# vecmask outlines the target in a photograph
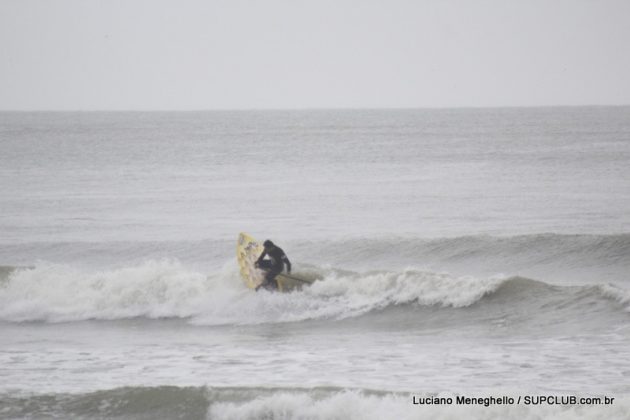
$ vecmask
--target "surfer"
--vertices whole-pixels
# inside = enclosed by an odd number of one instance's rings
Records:
[[[277,290],[278,286],[275,277],[282,272],[285,264],[287,268],[287,273],[291,274],[291,264],[288,258],[282,249],[269,240],[266,240],[263,244],[264,250],[256,262],[255,266],[266,271],[264,282],[259,285],[256,289],[257,290],[261,287],[272,290]],[[270,259],[264,259],[267,255]]]

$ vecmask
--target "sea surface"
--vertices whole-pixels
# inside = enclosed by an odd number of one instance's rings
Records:
[[[630,419],[630,107],[539,108],[408,110],[319,110],[285,111],[0,113],[0,418],[14,419]],[[236,238],[241,231],[278,243],[292,260],[294,273],[320,279],[310,287],[291,293],[252,292],[240,280],[235,257]],[[514,398],[514,403],[458,404],[457,397]],[[568,396],[579,398],[614,398],[613,404],[550,402]],[[455,402],[436,405],[435,398]]]

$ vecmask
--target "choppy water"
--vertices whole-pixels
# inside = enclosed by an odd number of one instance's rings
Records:
[[[630,107],[539,109],[157,113],[0,113],[0,184],[3,188],[0,206],[0,418],[398,418],[628,418],[630,406]],[[235,240],[239,230],[276,241],[288,252],[296,272],[322,279],[309,288],[290,294],[253,293],[241,284],[234,259]],[[527,395],[613,396],[617,402],[610,406],[413,406],[413,395]]]

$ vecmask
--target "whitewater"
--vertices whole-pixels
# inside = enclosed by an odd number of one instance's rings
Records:
[[[0,418],[368,419],[512,419],[630,419],[630,107],[583,107],[437,110],[372,110],[121,113],[0,113],[0,378]],[[240,280],[235,258],[236,239],[240,230],[277,243],[289,254],[295,274],[317,279],[312,286],[290,293],[252,292]],[[467,405],[413,404],[461,396],[476,398],[563,397],[614,398],[613,404],[515,404]]]

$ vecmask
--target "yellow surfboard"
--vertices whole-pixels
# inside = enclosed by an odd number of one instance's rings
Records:
[[[245,233],[240,233],[238,238],[236,250],[237,259],[239,266],[241,277],[248,288],[254,289],[262,283],[264,279],[265,272],[255,267],[255,263],[264,250],[262,243]],[[308,279],[282,273],[276,277],[279,291],[290,291],[312,283],[315,279]]]

